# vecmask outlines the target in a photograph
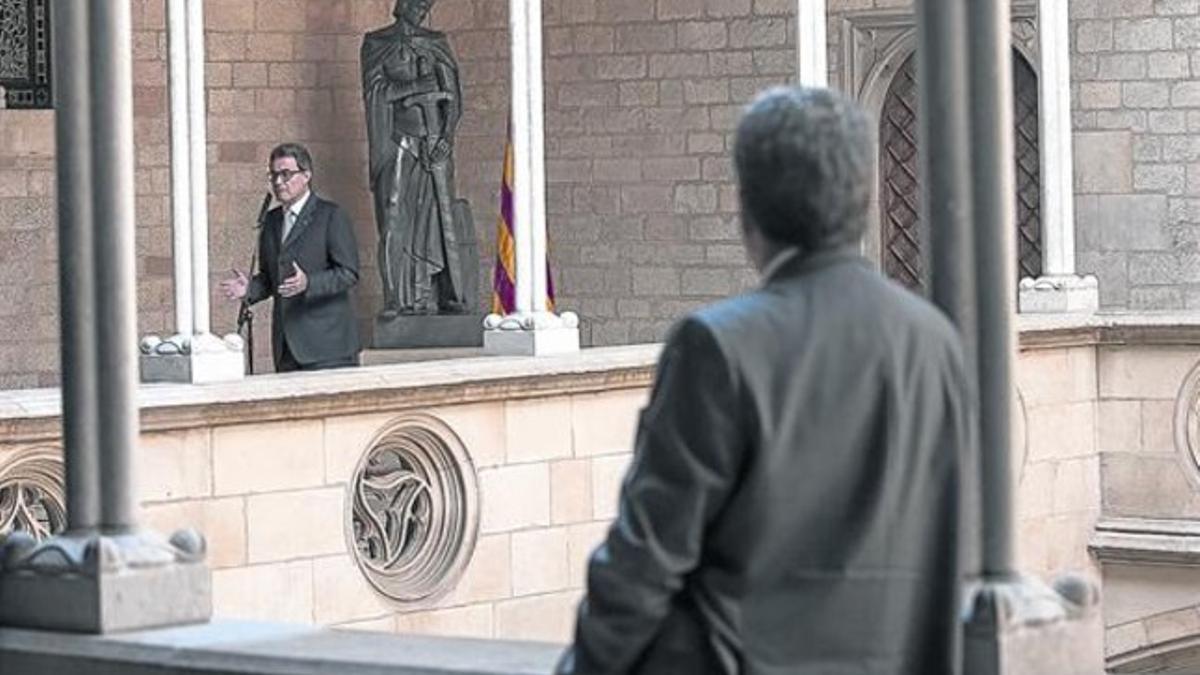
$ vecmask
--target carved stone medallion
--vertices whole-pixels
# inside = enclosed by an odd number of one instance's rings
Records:
[[[427,603],[448,591],[457,581],[472,553],[478,530],[478,498],[474,468],[462,442],[446,424],[429,415],[411,415],[394,420],[378,433],[360,460],[350,483],[348,542],[362,572],[376,591],[401,603]]]
[[[0,462],[0,537],[17,529],[26,532],[38,540],[44,540],[62,531],[66,525],[65,494],[61,454],[56,448],[39,448],[18,449],[9,459]]]
[[[1183,382],[1176,400],[1174,418],[1174,439],[1176,450],[1182,460],[1185,472],[1196,488],[1200,490],[1200,363],[1196,363],[1188,374]]]

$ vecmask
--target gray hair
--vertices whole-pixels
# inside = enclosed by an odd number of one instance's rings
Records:
[[[269,162],[273,164],[278,159],[289,157],[294,159],[300,171],[312,172],[313,164],[311,155],[305,146],[297,143],[284,143],[275,147],[271,152],[269,158]]]
[[[762,92],[746,110],[737,128],[734,157],[739,183],[743,217],[770,240],[814,250],[858,242],[866,226],[874,180],[874,132],[869,117],[859,105],[828,89],[797,87],[779,87]]]

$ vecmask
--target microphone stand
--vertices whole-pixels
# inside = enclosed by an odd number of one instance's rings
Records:
[[[244,295],[240,302],[237,319],[236,331],[240,336],[245,328],[246,364],[247,374],[254,375],[254,338],[253,325],[254,315],[246,295]],[[255,237],[252,255],[249,267],[248,284],[253,280],[257,272],[259,253],[259,241],[261,234],[271,202],[272,195],[268,192],[263,201],[255,224]]]

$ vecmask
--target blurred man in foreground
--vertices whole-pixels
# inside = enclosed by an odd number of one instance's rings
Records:
[[[881,277],[858,253],[874,186],[872,123],[859,107],[829,90],[790,88],[767,91],[748,108],[737,130],[735,150],[746,249],[763,280],[759,289],[701,310],[677,324],[666,342],[650,402],[641,415],[633,460],[621,491],[618,518],[589,561],[587,595],[580,606],[574,643],[559,664],[559,673],[711,673],[753,675],[944,675],[959,671],[957,608],[968,517],[962,514],[960,494],[971,438],[971,403],[960,347],[953,327],[932,305]]]

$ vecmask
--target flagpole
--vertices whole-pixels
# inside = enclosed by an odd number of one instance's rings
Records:
[[[511,70],[511,139],[513,156],[511,226],[515,252],[515,308],[508,315],[491,314],[484,321],[484,353],[511,355],[539,355],[577,352],[579,348],[578,317],[569,311],[558,316],[547,307],[549,284],[547,269],[547,246],[545,200],[544,96],[542,42],[543,21],[542,0],[510,0]],[[498,272],[494,278],[498,284],[504,279]],[[503,231],[497,242],[503,243]]]
[[[543,25],[542,0],[527,0],[528,53],[529,121],[530,156],[529,160],[531,236],[530,242],[531,310],[535,313],[547,312],[547,277],[546,270],[547,250],[547,234],[545,200],[545,178],[544,83],[542,37]]]
[[[534,175],[531,157],[534,150],[531,138],[533,131],[529,60],[531,56],[530,49],[529,0],[513,0],[511,5],[510,24],[513,48],[512,68],[512,96],[514,175],[514,218],[513,229],[516,258],[516,314],[522,316],[530,314],[533,308],[533,281],[530,272],[533,259],[533,202],[535,198],[533,179]]]

